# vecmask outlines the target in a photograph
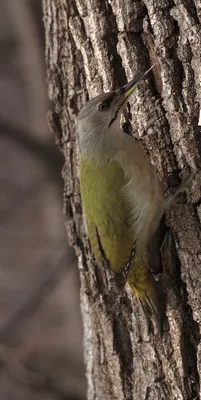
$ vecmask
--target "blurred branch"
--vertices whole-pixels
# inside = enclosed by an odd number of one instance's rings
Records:
[[[73,389],[66,390],[58,385],[54,381],[51,377],[47,376],[43,371],[32,369],[14,357],[13,349],[4,348],[0,355],[1,359],[2,366],[6,369],[11,378],[13,378],[16,382],[26,386],[30,386],[35,389],[40,390],[44,390],[48,393],[57,395],[57,399],[64,400],[85,400],[84,392],[86,391],[82,388],[83,383],[79,381],[79,387],[77,384],[77,389]],[[52,360],[52,369],[55,370],[54,360]],[[71,364],[71,358],[65,360]]]
[[[66,266],[68,260],[68,265],[72,265],[74,261],[74,256],[73,251],[68,253],[68,258],[66,252],[62,252],[58,259],[54,261],[54,267],[50,269],[49,267],[46,275],[43,279],[38,286],[29,297],[20,307],[14,314],[4,325],[0,330],[0,343],[4,344],[10,340],[16,333],[25,321],[33,315],[37,310],[43,301],[52,291],[59,282],[64,275],[68,271],[67,264]]]
[[[55,180],[57,184],[61,185],[62,180],[61,177],[61,171],[63,164],[63,157],[55,145],[57,144],[45,142],[41,140],[36,137],[33,132],[27,130],[21,127],[16,126],[11,123],[0,118],[0,136],[13,140],[27,151],[33,156],[39,159],[45,166],[49,170],[51,177]]]
[[[22,207],[24,207],[27,202],[30,201],[30,196],[33,196],[37,189],[43,188],[46,183],[47,180],[48,182],[49,174],[48,177],[44,176],[43,180],[40,182],[36,181],[33,184],[31,180],[30,184],[26,188],[19,190],[18,190],[16,194],[12,196],[12,201],[15,206],[11,208],[10,206],[7,210],[4,209],[0,210],[0,229],[2,229],[4,224],[19,212],[21,211]],[[2,181],[0,181],[1,185]]]
[[[75,261],[73,251],[68,252],[68,260],[67,257],[67,253],[62,252],[54,262],[54,267],[49,270],[42,282],[38,286],[33,293],[3,327],[0,331],[0,357],[1,363],[6,369],[11,377],[21,384],[31,386],[34,388],[45,390],[52,394],[53,393],[58,396],[62,400],[84,400],[84,390],[80,389],[75,390],[75,392],[71,393],[72,388],[70,387],[65,394],[65,389],[57,385],[57,381],[54,381],[51,376],[36,368],[33,368],[25,362],[16,358],[12,348],[6,347],[5,345],[16,333],[21,327],[23,323],[35,313],[43,301],[52,291],[60,281],[68,270],[67,265],[67,259],[68,261],[68,265],[72,265]],[[73,360],[69,359],[69,363]],[[54,370],[54,363],[52,367]]]
[[[36,369],[36,368],[33,369],[28,366],[17,359],[15,357],[13,353],[13,349],[4,348],[0,355],[1,359],[2,366],[6,369],[9,375],[17,382],[21,384],[26,386],[30,386],[35,389],[40,390],[44,390],[48,393],[56,395],[58,399],[63,400],[84,400],[85,398],[84,394],[85,390],[82,388],[83,382],[79,382],[79,387],[78,384],[75,390],[70,388],[66,390],[60,386],[44,372]],[[52,369],[55,369],[54,360],[52,360]],[[72,360],[67,358],[66,362],[69,362],[70,365]]]

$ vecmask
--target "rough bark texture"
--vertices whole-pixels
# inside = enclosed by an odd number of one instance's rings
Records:
[[[86,372],[88,381],[88,399],[106,400],[123,399],[199,399],[199,375],[201,371],[200,325],[201,321],[201,283],[200,276],[201,254],[200,240],[201,208],[201,176],[199,171],[201,163],[201,151],[198,124],[198,105],[195,101],[195,96],[199,98],[201,66],[200,51],[201,47],[200,2],[196,0],[73,0],[43,0],[44,20],[46,31],[46,53],[49,95],[54,105],[51,121],[60,146],[65,156],[64,176],[64,211],[68,218],[66,224],[70,243],[75,247],[79,260],[81,287],[81,306],[83,319]],[[152,76],[137,89],[130,101],[131,113],[126,113],[124,128],[136,136],[147,151],[158,172],[165,190],[171,190],[193,169],[198,170],[187,201],[183,195],[180,203],[171,208],[165,220],[167,231],[161,250],[163,264],[157,271],[166,296],[166,316],[165,331],[161,341],[153,322],[149,333],[146,320],[137,299],[128,289],[121,302],[104,295],[99,269],[95,264],[90,250],[83,221],[79,187],[79,160],[75,130],[76,115],[84,102],[95,95],[118,87],[138,73],[144,71],[151,63],[157,63]]]

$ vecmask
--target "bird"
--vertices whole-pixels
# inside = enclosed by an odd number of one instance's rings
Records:
[[[80,186],[82,203],[87,225],[89,240],[98,265],[106,263],[115,276],[118,289],[122,291],[127,283],[136,294],[140,301],[144,310],[151,310],[155,318],[159,333],[161,334],[164,316],[164,310],[162,304],[161,294],[158,289],[158,285],[151,272],[148,263],[147,248],[150,240],[157,228],[164,212],[164,196],[161,184],[155,169],[151,163],[149,157],[139,143],[134,137],[127,134],[122,130],[120,121],[122,113],[129,99],[138,84],[146,78],[153,66],[142,74],[137,76],[120,88],[106,93],[102,93],[84,104],[77,117],[76,127],[80,154]]]

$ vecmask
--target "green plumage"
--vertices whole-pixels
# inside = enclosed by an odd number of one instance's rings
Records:
[[[106,258],[110,265],[111,269],[115,272],[120,272],[128,260],[134,243],[129,226],[129,220],[131,216],[129,208],[122,195],[121,190],[126,183],[124,177],[124,173],[118,162],[113,161],[106,165],[97,164],[87,157],[82,157],[80,173],[81,183],[81,195],[88,227],[88,232],[91,244],[98,262],[102,261],[97,239],[96,229],[97,229]]]
[[[80,171],[81,189],[82,201],[86,217],[90,242],[98,263],[102,263],[102,256],[97,236],[97,230],[105,257],[113,271],[118,273],[122,271],[127,263],[134,245],[134,241],[132,231],[130,226],[131,212],[128,204],[125,200],[121,189],[126,185],[124,172],[120,165],[117,161],[112,161],[107,164],[101,162],[97,163],[87,156],[83,156],[81,160]],[[149,270],[142,259],[135,255],[132,267],[128,277],[128,282],[132,289],[137,293],[145,309],[149,305],[156,316],[157,323],[160,331],[161,319],[161,314],[156,283]]]

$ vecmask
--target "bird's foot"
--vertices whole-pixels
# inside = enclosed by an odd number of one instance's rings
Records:
[[[174,194],[168,196],[165,201],[165,213],[167,212],[174,202],[175,202],[178,195],[185,192],[187,198],[187,202],[190,202],[191,190],[192,183],[195,176],[197,172],[196,171],[192,171],[194,172],[191,172],[190,176],[181,183],[179,187]]]

